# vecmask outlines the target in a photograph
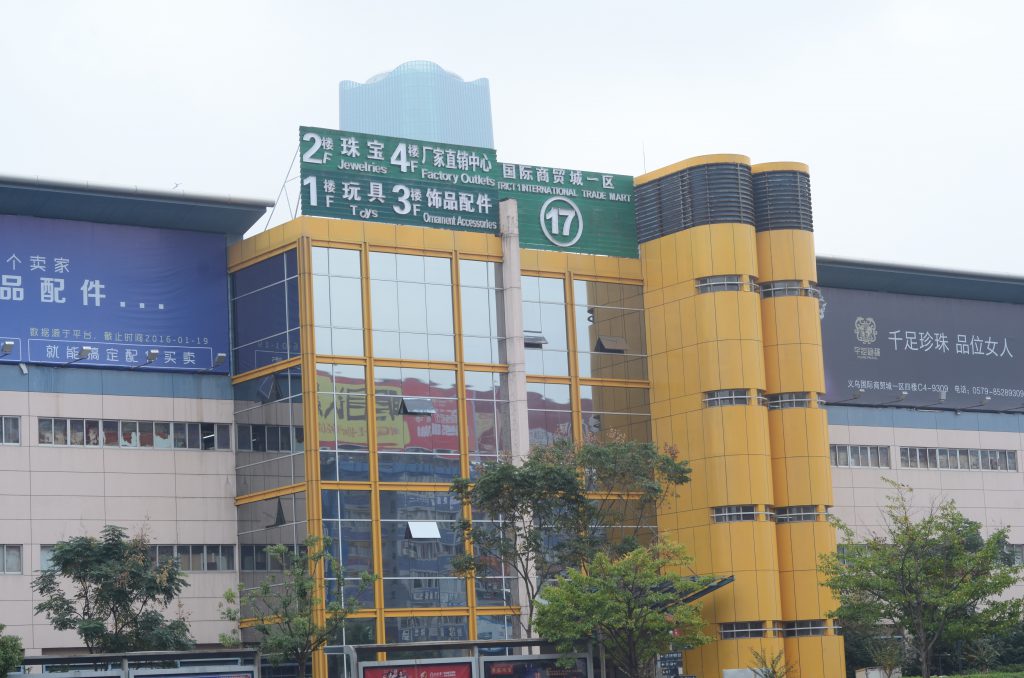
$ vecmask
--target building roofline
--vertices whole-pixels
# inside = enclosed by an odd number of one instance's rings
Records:
[[[266,208],[271,207],[276,203],[263,199],[229,196],[150,189],[134,186],[119,186],[87,182],[53,179],[36,176],[31,177],[0,174],[0,185],[31,188],[56,190],[142,199],[161,200],[185,203],[213,205],[236,206],[247,208]]]
[[[137,186],[118,186],[35,177],[0,175],[0,214],[149,227],[222,233],[234,239],[240,237],[274,205],[273,201],[244,197],[220,196],[141,188]]]

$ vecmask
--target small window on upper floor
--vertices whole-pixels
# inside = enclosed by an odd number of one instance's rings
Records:
[[[757,292],[759,288],[754,277],[736,274],[730,274],[728,275],[721,275],[704,277],[696,279],[696,289],[698,294],[710,293],[728,291],[746,291]]]
[[[891,468],[889,446],[867,445],[830,445],[831,466],[859,468]]]
[[[763,405],[765,401],[764,391],[759,390],[755,390],[753,396],[750,389],[722,389],[704,393],[703,403],[705,407],[717,407],[733,405],[747,405],[756,404]]]
[[[755,521],[759,513],[757,510],[757,505],[732,505],[728,506],[712,507],[712,517],[714,522],[719,523],[723,523],[749,521]]]
[[[767,405],[769,409],[782,409],[802,407],[804,408],[811,407],[813,403],[817,401],[816,394],[809,392],[790,392],[786,393],[770,394],[766,395],[767,401]]]
[[[768,298],[790,296],[804,296],[821,299],[821,294],[818,286],[814,283],[805,283],[799,280],[782,280],[763,283],[761,286],[761,294],[763,298]]]
[[[4,416],[0,418],[0,444],[11,445],[16,445],[20,444],[20,418],[16,416]]]
[[[0,574],[23,574],[22,545],[6,544],[0,544]]]
[[[777,507],[775,510],[776,521],[779,523],[804,522],[816,522],[818,515],[827,516],[827,509],[823,512],[819,513],[817,505],[798,505],[796,506]]]
[[[766,627],[764,621],[755,621],[751,622],[736,622],[719,624],[720,636],[722,640],[744,638],[762,638],[766,636]]]
[[[776,626],[779,630],[778,634],[782,637],[791,637],[820,636],[825,635],[827,630],[836,628],[827,620],[819,619],[813,620],[800,620],[780,622],[776,622]]]

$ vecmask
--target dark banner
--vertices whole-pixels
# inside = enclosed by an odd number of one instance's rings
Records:
[[[866,405],[895,404],[954,409],[1005,410],[1024,406],[1024,307],[1009,304],[842,289],[822,288],[823,300],[822,325],[827,401]]]
[[[417,664],[413,663],[393,663],[377,666],[368,666],[363,668],[363,678],[472,678],[472,663],[466,662]]]
[[[498,661],[488,661],[484,663],[484,678],[585,678],[587,674],[585,658],[577,657],[575,667],[559,667],[556,658],[525,657]]]
[[[228,316],[225,236],[218,234],[0,215],[0,340],[14,341],[5,361],[130,368],[145,365],[147,370],[166,370],[227,372],[228,364],[215,365],[216,354],[228,352]]]

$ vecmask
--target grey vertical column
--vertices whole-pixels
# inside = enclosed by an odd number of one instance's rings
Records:
[[[510,444],[513,463],[521,464],[529,453],[529,436],[524,335],[523,328],[522,293],[517,200],[507,199],[499,202],[499,218],[503,257],[503,310],[505,322],[506,361],[508,366],[508,394],[510,418]],[[522,580],[517,580],[517,600],[520,604],[521,625],[523,629],[530,627],[529,608],[524,602],[529,595]]]
[[[523,331],[521,271],[517,203],[515,199],[505,199],[499,203],[499,218],[503,257],[502,275],[503,299],[503,310],[505,325],[505,350],[508,369],[508,394],[510,417],[510,435],[512,459],[517,462],[524,460],[529,451],[529,428],[528,424],[525,349]]]

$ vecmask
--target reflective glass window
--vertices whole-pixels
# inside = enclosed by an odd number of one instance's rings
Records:
[[[528,373],[558,376],[568,376],[568,348],[565,309],[565,296],[564,281],[559,278],[548,278],[529,276],[522,276],[523,307],[523,326],[524,334],[536,337],[543,337],[543,343],[526,341],[526,367]]]
[[[295,367],[242,382],[234,385],[235,418],[238,436],[238,451],[236,455],[237,494],[243,495],[293,484],[305,480],[302,388],[300,368]],[[176,448],[183,434],[187,445],[189,436],[194,436],[198,447],[200,440],[200,428],[197,424],[191,431],[175,424],[173,431]]]
[[[506,362],[504,351],[504,338],[505,334],[500,263],[468,260],[460,260],[459,265],[462,333],[464,358],[466,362],[500,364]]]
[[[461,513],[461,504],[449,492],[382,491],[380,507],[385,608],[462,606],[467,604],[466,581],[451,574],[452,558],[463,553],[463,541],[454,524]],[[418,538],[410,528],[409,521],[427,521],[436,523],[438,538]]]
[[[325,576],[329,583],[337,581],[339,577],[344,577],[343,596],[355,595],[362,605],[373,606],[373,588],[361,586],[360,574],[373,572],[372,529],[369,491],[356,491],[322,490],[322,502],[324,535],[330,542],[329,549],[340,567],[340,572],[328,566]]]
[[[642,286],[577,280],[574,283],[575,325],[579,372],[581,377],[629,379],[647,379],[645,324],[642,301]]]
[[[559,439],[573,439],[570,388],[568,384],[527,383],[528,424],[531,445],[548,445]]]
[[[298,282],[294,249],[240,270],[231,276],[232,344],[234,360],[233,370],[237,374],[299,355],[299,341]]]
[[[445,482],[461,475],[461,460],[459,440],[459,413],[454,371],[377,367],[375,371],[376,419],[379,477],[381,481],[408,482]],[[422,405],[427,405],[425,412],[432,408],[433,412],[418,414],[409,414],[404,401],[409,398],[416,399]]]
[[[651,426],[648,390],[643,388],[610,387],[604,386],[585,386],[580,386],[580,401],[584,435],[597,437],[609,435],[622,436],[626,439],[647,442],[651,440]]]
[[[450,259],[377,252],[371,252],[369,260],[370,293],[373,328],[373,350],[376,357],[445,361],[454,361],[454,323],[452,299],[451,264]]]
[[[466,371],[465,376],[465,389],[467,401],[468,419],[466,423],[468,430],[471,478],[475,475],[484,463],[496,461],[510,450],[510,417],[508,399],[508,378],[506,374],[496,373]]]
[[[366,392],[365,371],[361,365],[343,365],[317,364],[317,402],[321,471],[321,479],[335,481],[369,481],[369,459],[368,424],[369,402]]]
[[[468,618],[457,616],[439,616],[437,617],[389,617],[384,619],[386,643],[403,643],[454,640],[468,640]]]
[[[519,618],[507,615],[482,615],[477,617],[477,635],[479,640],[503,640],[520,638],[521,627]]]
[[[313,296],[316,352],[322,354],[360,356],[364,354],[363,339],[363,306],[360,251],[334,248],[313,247]]]

